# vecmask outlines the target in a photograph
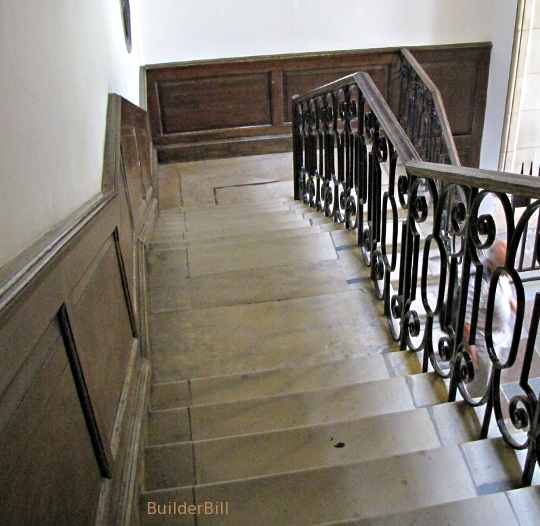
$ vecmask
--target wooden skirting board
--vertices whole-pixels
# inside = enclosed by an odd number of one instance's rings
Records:
[[[150,65],[143,68],[142,76],[146,78],[146,93],[153,140],[156,145],[160,163],[289,151],[291,147],[290,133],[291,121],[290,101],[292,96],[358,71],[369,73],[395,113],[398,109],[400,56],[399,48],[326,52]],[[484,118],[491,46],[488,42],[458,45],[409,48],[441,91],[462,163],[468,166],[478,166]]]
[[[0,271],[0,356],[3,364],[0,373],[0,489],[2,496],[2,524],[6,526],[25,524],[68,526],[75,524],[128,525],[140,489],[137,474],[144,436],[142,429],[148,394],[149,365],[146,356],[147,349],[144,251],[157,211],[157,181],[156,156],[151,142],[147,112],[112,94],[109,101],[102,187],[101,193]]]

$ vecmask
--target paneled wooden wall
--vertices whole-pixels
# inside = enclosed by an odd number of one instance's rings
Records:
[[[143,317],[145,310],[139,291],[144,287],[144,237],[156,214],[155,175],[153,168],[153,152],[146,113],[117,96],[111,96],[109,104],[102,193],[0,272],[0,419],[0,490],[2,497],[1,525],[55,525],[127,524],[137,481],[133,466],[138,464],[141,430],[149,371],[144,355],[145,347]]]
[[[290,128],[290,97],[357,71],[364,71],[370,74],[381,92],[396,111],[399,94],[399,50],[394,48],[376,50],[321,53],[207,61],[149,66],[145,68],[147,97],[153,138],[161,162],[176,161],[287,151],[291,149]],[[487,44],[411,48],[419,60],[433,76],[443,95],[464,164],[477,165],[479,158],[491,46]]]

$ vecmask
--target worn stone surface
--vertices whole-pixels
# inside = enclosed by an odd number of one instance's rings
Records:
[[[189,247],[188,252],[191,276],[197,276],[230,271],[286,265],[298,264],[333,259],[337,258],[330,236],[326,233],[320,233],[301,238],[272,240],[271,242],[264,242],[264,236],[260,242],[245,242],[233,245],[216,243],[211,246],[200,245]]]
[[[447,402],[448,398],[448,391],[445,382],[439,376],[434,373],[426,373],[409,376],[408,375],[407,380],[411,389],[416,406],[419,407],[431,406],[435,404]]]
[[[283,334],[267,335],[264,339],[256,341],[252,338],[236,343],[234,337],[212,342],[199,341],[200,353],[193,346],[193,339],[188,337],[176,340],[174,338],[162,345],[161,349],[169,352],[157,352],[152,356],[154,381],[161,382],[207,376],[219,376],[229,374],[238,374],[281,367],[293,366],[297,364],[312,365],[325,361],[337,360],[350,357],[377,354],[387,351],[391,343],[386,336],[382,339],[376,332],[359,340],[358,329],[349,326],[334,328],[314,328],[310,330],[297,330]]]
[[[180,186],[180,179],[177,166],[173,165],[160,165],[158,173],[160,206],[162,210],[171,209],[175,209],[179,207],[181,203]]]
[[[170,283],[168,287],[162,287],[152,292],[152,312],[156,313],[169,310],[200,309],[241,304],[258,303],[321,295],[347,291],[352,289],[334,260],[306,264],[305,266],[290,265],[206,275]]]
[[[225,439],[195,442],[195,454],[197,461],[197,483],[224,481],[311,468],[336,465],[364,461],[439,447],[439,442],[429,416],[426,410],[417,410],[394,414],[373,417],[333,424]]]
[[[148,445],[155,445],[186,441],[191,440],[190,426],[188,410],[185,408],[174,408],[172,409],[150,411],[147,426],[148,431],[147,436]]]
[[[194,466],[193,449],[191,443],[180,443],[147,447],[145,450],[145,490],[153,490],[163,488],[171,488],[193,484],[194,480]]]
[[[540,487],[535,487],[525,488],[509,491],[507,493],[508,497],[519,519],[520,526],[535,526],[539,523],[540,511]]]
[[[234,401],[289,393],[309,391],[362,382],[381,380],[390,377],[384,360],[381,356],[363,356],[355,358],[318,364],[308,367],[294,367],[283,369],[278,369],[238,375],[193,379],[191,383],[192,398],[194,404],[205,404]]]
[[[492,493],[496,491],[501,491],[518,488],[520,484],[522,472],[520,462],[520,452],[514,450],[507,445],[502,438],[491,439],[465,443],[461,446],[476,485],[480,494]]]
[[[229,500],[231,512],[229,516],[199,518],[199,524],[226,525],[252,525],[255,517],[259,526],[318,524],[342,519],[375,517],[387,514],[390,508],[395,513],[477,496],[461,454],[457,448],[446,448],[442,450],[422,452],[356,464],[231,483],[195,487],[196,501],[213,500]]]
[[[283,197],[291,196],[293,192],[293,183],[291,179],[286,181],[237,187],[220,188],[216,189],[216,202],[225,205],[237,203],[239,204],[249,202],[276,200]]]
[[[393,514],[388,516],[371,519],[326,523],[320,526],[434,526],[438,525],[443,526],[531,526],[538,523],[518,523],[510,505],[504,494],[495,494],[497,495],[484,496],[412,511],[407,513]]]
[[[189,383],[183,379],[183,381],[162,383],[158,384],[153,384],[151,388],[151,408],[156,410],[183,407],[191,404],[191,397]]]
[[[453,403],[444,403],[435,405],[429,409],[431,413],[443,445],[447,445],[470,441],[479,440],[485,407],[472,408],[462,401]],[[496,423],[496,419],[492,418],[490,425],[489,437],[494,437],[499,436],[498,428]]]
[[[191,410],[192,434],[195,440],[259,432],[333,422],[412,409],[413,403],[403,378],[395,378],[376,382],[363,383],[323,390],[206,406],[194,406]]]
[[[381,352],[391,343],[383,320],[363,308],[363,300],[372,301],[370,297],[359,291],[354,290],[344,293],[253,304],[155,314],[152,318],[152,341],[155,369],[159,377],[155,381],[164,381],[200,376],[222,375],[259,369],[270,369],[303,359],[306,365],[316,363],[322,358],[328,361],[358,354],[371,354]],[[160,375],[171,367],[176,370],[183,369],[183,377]],[[361,330],[362,338],[357,338]],[[166,358],[163,354],[173,355]],[[359,312],[363,315],[353,315]]]

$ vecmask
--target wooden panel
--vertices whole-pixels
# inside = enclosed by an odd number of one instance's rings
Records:
[[[8,526],[53,524],[58,526],[85,525],[93,524],[100,488],[101,476],[80,404],[58,323],[54,321],[48,328],[36,347],[35,352],[46,356],[43,365],[32,380],[32,384],[18,408],[0,435],[0,485],[2,496],[2,524]]]
[[[136,471],[142,446],[139,436],[148,382],[148,366],[142,355],[146,335],[143,331],[144,301],[140,301],[139,319],[132,298],[143,298],[145,237],[156,212],[155,190],[156,178],[147,113],[112,94],[109,99],[102,184],[102,191],[7,265],[0,269],[0,415],[0,492],[2,496],[2,524],[57,525],[124,524],[136,499]],[[129,173],[122,169],[122,136],[134,139],[125,145]]]
[[[176,82],[166,81],[159,84],[159,97],[162,107],[161,114],[163,133],[171,133],[208,130],[222,128],[271,124],[271,104],[270,77],[268,73],[246,75],[232,75],[199,79],[188,79]]]
[[[438,87],[442,96],[461,160],[462,164],[466,166],[478,167],[480,156],[481,141],[483,129],[487,91],[490,56],[491,50],[489,46],[470,46],[449,50],[414,50],[415,56]]]
[[[97,418],[102,426],[103,438],[110,447],[114,424],[119,402],[133,338],[130,316],[123,287],[121,272],[113,239],[109,239],[104,245],[89,269],[73,293],[72,323],[81,362],[84,370],[89,391],[93,400]]]
[[[292,96],[358,71],[368,72],[392,108],[397,111],[399,96],[399,50],[395,48],[373,50],[360,50],[229,59],[149,66],[145,68],[150,119],[153,141],[157,147],[160,162],[165,162],[266,153],[290,150],[290,100]],[[419,60],[433,76],[449,106],[450,119],[456,126],[457,133],[466,143],[463,152],[469,147],[471,163],[476,160],[482,132],[490,46],[485,44],[412,48]]]

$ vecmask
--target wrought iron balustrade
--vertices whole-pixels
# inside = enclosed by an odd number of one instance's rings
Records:
[[[441,94],[437,87],[429,76],[410,51],[406,49],[401,49],[399,114],[398,119],[406,133],[411,140],[422,159],[426,161],[450,164],[458,166],[461,164]]]
[[[293,99],[294,196],[353,232],[364,262],[369,267],[376,297],[382,301],[390,332],[402,349],[419,354],[425,371],[433,371],[449,383],[449,401],[456,400],[459,392],[469,406],[485,406],[482,429],[479,438],[486,438],[493,416],[504,439],[514,449],[529,449],[522,482],[530,485],[540,446],[540,400],[531,375],[540,317],[540,294],[533,290],[528,301],[518,260],[518,249],[529,224],[536,221],[540,208],[540,178],[467,168],[445,162],[428,162],[416,148],[367,73],[356,73]],[[501,287],[505,282],[513,291],[508,298],[515,306],[507,348],[501,349],[499,343],[496,310]],[[501,241],[507,245],[504,261],[490,268],[485,255]],[[519,379],[513,382],[514,394],[505,392],[504,376],[517,367]],[[512,199],[528,200],[521,215],[516,221],[512,205]],[[540,243],[535,242],[535,263],[540,263]],[[478,362],[478,347],[485,349],[485,361]],[[421,150],[426,155],[435,150]]]
[[[540,239],[540,213],[538,213],[534,224],[532,230],[527,229],[524,233],[523,239],[519,251],[518,271],[522,272],[533,271],[528,279],[538,281],[540,280],[540,276],[538,272],[533,272],[540,270],[540,264],[534,256],[540,248],[538,244]],[[515,216],[517,217],[531,204],[531,199],[513,195],[511,201]],[[529,176],[533,176],[533,162],[530,162]],[[522,162],[520,174],[524,176],[525,166]],[[536,176],[540,178],[540,166]],[[532,235],[532,240],[529,236],[530,232]]]

